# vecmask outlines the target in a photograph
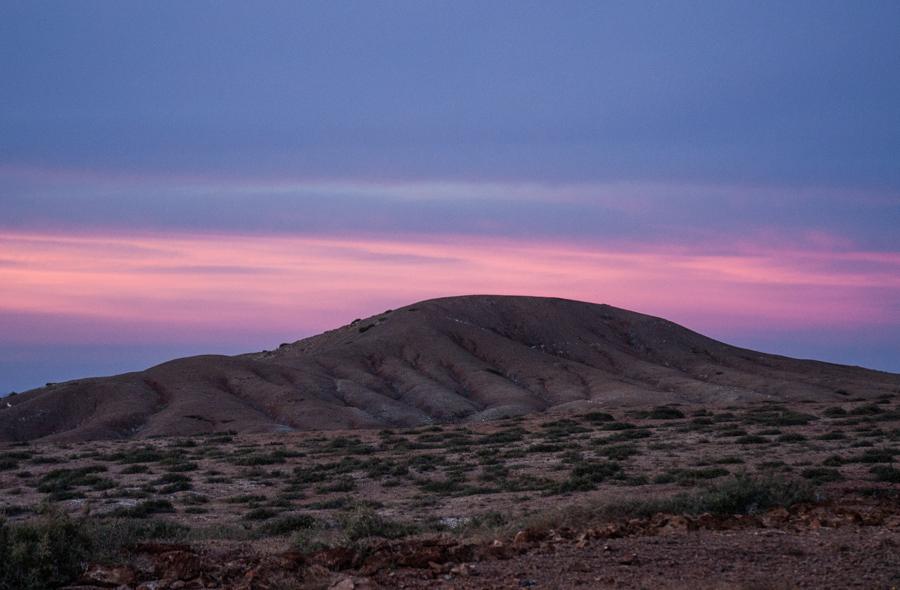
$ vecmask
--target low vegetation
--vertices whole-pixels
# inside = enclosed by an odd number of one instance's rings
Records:
[[[268,542],[308,551],[337,546],[363,547],[380,540],[435,533],[466,535],[521,527],[545,519],[579,526],[611,519],[647,518],[658,513],[693,515],[749,515],[815,501],[837,486],[860,485],[868,498],[892,498],[900,481],[898,436],[900,421],[890,404],[850,402],[843,404],[789,408],[770,404],[747,408],[705,409],[665,406],[636,411],[594,412],[563,417],[518,418],[465,427],[448,425],[354,433],[321,433],[290,437],[238,436],[228,433],[188,438],[64,446],[39,445],[11,447],[0,453],[4,521],[0,530],[0,588],[47,588],[73,581],[87,562],[116,562],[129,547],[146,540],[197,542],[213,539],[238,543]]]

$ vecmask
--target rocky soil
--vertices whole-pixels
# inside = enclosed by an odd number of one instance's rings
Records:
[[[882,394],[875,399],[853,398],[839,402],[755,403],[716,408],[694,405],[653,406],[600,411],[560,411],[481,424],[394,429],[247,435],[235,434],[76,443],[42,442],[8,445],[0,451],[0,502],[11,527],[33,520],[49,506],[70,515],[102,541],[75,586],[131,589],[222,588],[686,588],[892,588],[900,584],[900,394]]]

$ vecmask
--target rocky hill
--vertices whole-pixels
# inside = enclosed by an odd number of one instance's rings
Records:
[[[839,400],[867,398],[900,391],[900,375],[759,353],[712,340],[669,321],[605,305],[550,298],[495,296],[465,296],[430,300],[355,321],[349,325],[267,351],[236,356],[197,356],[171,361],[140,372],[56,384],[11,397],[0,415],[0,440],[13,441],[39,439],[66,441],[196,434],[213,431],[266,432],[301,430],[411,426],[436,422],[473,422],[551,409],[572,410],[606,406],[678,404],[726,405],[766,400]]]

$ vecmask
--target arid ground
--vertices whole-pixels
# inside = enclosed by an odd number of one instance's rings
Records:
[[[480,424],[436,425],[414,428],[268,434],[229,434],[73,443],[43,442],[7,444],[0,453],[0,499],[7,518],[3,541],[11,552],[30,550],[45,581],[84,588],[240,588],[277,589],[300,588],[895,588],[900,579],[900,391],[870,399],[847,396],[841,401],[760,402],[730,406],[668,405],[585,412],[555,411]],[[38,561],[53,554],[53,567]]]

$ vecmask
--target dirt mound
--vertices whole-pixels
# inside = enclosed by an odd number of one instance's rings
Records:
[[[195,434],[220,431],[254,432],[411,426],[439,422],[473,422],[554,409],[584,410],[588,407],[666,404],[727,404],[771,400],[870,398],[900,390],[900,375],[812,361],[803,361],[736,348],[705,337],[666,320],[603,305],[548,298],[493,296],[469,296],[430,300],[355,321],[346,326],[269,351],[236,356],[201,356],[175,360],[140,372],[53,385],[8,398],[10,405],[0,412],[0,441],[43,439],[65,441]]]

